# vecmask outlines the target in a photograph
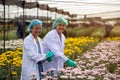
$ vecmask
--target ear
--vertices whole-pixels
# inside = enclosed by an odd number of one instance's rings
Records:
[[[33,27],[31,27],[30,29],[30,33],[32,31]]]

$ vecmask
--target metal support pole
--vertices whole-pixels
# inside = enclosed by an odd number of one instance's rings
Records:
[[[3,28],[3,41],[4,39],[3,48],[5,53],[5,0],[2,0],[4,8],[4,19],[3,23],[4,21]]]
[[[25,4],[25,0],[22,1],[23,13],[23,40],[25,37],[25,23],[24,12]]]
[[[39,5],[37,1],[36,0],[37,4],[37,19],[39,19]]]
[[[48,25],[49,27],[48,22],[48,13],[49,7],[47,5],[47,33],[48,31]]]
[[[10,17],[9,12],[9,4],[8,6],[8,18],[7,27],[6,36],[6,40],[7,40],[9,35],[8,34],[10,29],[10,25],[9,21]]]
[[[57,7],[55,10],[55,20],[57,17]]]

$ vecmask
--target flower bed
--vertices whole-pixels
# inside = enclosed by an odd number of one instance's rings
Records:
[[[118,37],[112,38],[108,38],[107,41],[100,42],[95,48],[88,51],[88,47],[89,49],[95,42],[95,44],[98,43],[98,39],[85,37],[80,37],[82,38],[67,38],[65,45],[66,44],[65,50],[69,48],[77,53],[72,53],[72,55],[76,56],[76,58],[74,57],[76,62],[77,62],[78,66],[77,68],[73,68],[65,66],[65,68],[60,70],[58,76],[53,76],[52,72],[53,72],[54,69],[52,69],[47,73],[43,72],[44,77],[43,78],[42,80],[50,79],[53,80],[119,80],[120,78],[120,40],[119,42],[120,38]],[[16,47],[22,47],[23,41],[24,40],[15,40],[15,42],[11,40],[5,43],[10,46],[8,48],[12,50],[10,50],[0,54],[0,80],[19,80],[21,71],[21,66],[22,60],[21,55],[22,57],[22,49]],[[71,57],[66,51],[65,54],[66,55],[69,57]],[[35,74],[33,75],[32,73],[30,74],[34,76],[35,76]],[[84,52],[83,54],[81,53]],[[15,43],[17,44],[14,44]]]
[[[83,53],[83,55],[82,56],[78,56],[76,60],[76,61],[78,65],[78,67],[76,68],[67,67],[63,69],[59,70],[59,72],[58,76],[51,76],[52,72],[54,72],[50,70],[45,74],[44,72],[43,77],[45,77],[41,80],[119,80],[120,78],[120,41],[113,41],[107,42],[105,41],[101,43],[96,46],[95,48],[88,52]],[[50,73],[51,73],[51,74],[47,74]],[[53,68],[52,70],[54,70]]]

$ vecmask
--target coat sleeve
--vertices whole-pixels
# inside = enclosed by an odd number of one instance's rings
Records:
[[[40,61],[45,60],[46,59],[46,55],[44,54],[39,54],[36,48],[35,49],[35,45],[33,44],[34,43],[28,40],[24,40],[24,46],[23,44],[24,51],[27,56],[32,59],[37,63]]]
[[[59,57],[65,60],[66,61],[68,59],[64,54],[62,51],[61,52],[58,46],[58,44],[56,40],[53,36],[46,36],[44,39],[44,46],[45,46],[51,51],[55,52],[55,57]]]

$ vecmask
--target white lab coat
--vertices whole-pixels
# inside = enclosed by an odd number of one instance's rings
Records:
[[[55,52],[55,56],[53,58],[51,62],[47,62],[43,64],[43,69],[44,71],[48,71],[49,69],[54,68],[56,69],[55,74],[57,74],[57,70],[63,68],[64,66],[64,62],[68,59],[64,54],[64,48],[65,44],[64,46],[65,37],[62,33],[61,37],[61,41],[60,38],[55,28],[54,30],[52,30],[46,34],[46,35],[43,40],[43,43],[44,53],[48,53],[47,52],[51,51]]]
[[[41,42],[42,43],[40,38],[38,36],[38,40],[40,44],[41,49],[41,53],[42,54],[38,53],[38,47],[36,42],[34,38],[31,33],[24,39],[23,47],[23,51],[22,64],[21,79],[22,80],[30,80],[31,77],[32,79],[32,73],[35,73],[36,75],[37,80],[41,80],[39,79],[39,75],[38,64],[37,65],[38,61],[40,61],[46,59],[46,55],[44,53],[43,55],[43,50],[42,46]]]

